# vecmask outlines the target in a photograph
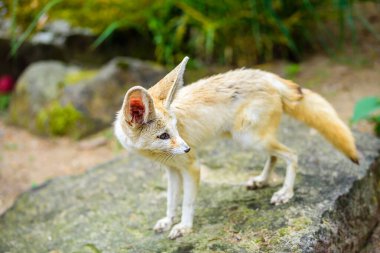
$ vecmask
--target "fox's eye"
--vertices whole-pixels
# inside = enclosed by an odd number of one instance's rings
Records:
[[[162,133],[162,134],[158,136],[158,138],[163,140],[170,139],[170,135],[169,134],[165,132],[166,133]]]

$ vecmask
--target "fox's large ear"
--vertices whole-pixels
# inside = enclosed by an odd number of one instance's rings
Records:
[[[184,73],[189,57],[186,56],[179,65],[170,72],[162,79],[155,85],[151,88],[149,90],[150,94],[159,100],[162,100],[165,107],[168,108],[173,100],[174,98],[175,93],[182,87],[184,82],[183,79]]]
[[[126,122],[132,127],[137,127],[154,119],[155,117],[155,110],[152,98],[149,94],[147,90],[139,86],[137,86],[132,88],[126,93],[123,104],[122,109]]]

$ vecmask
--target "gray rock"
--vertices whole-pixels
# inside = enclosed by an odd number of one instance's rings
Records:
[[[9,122],[27,128],[36,133],[43,134],[66,135],[78,138],[88,135],[109,126],[115,118],[115,113],[119,108],[126,91],[133,85],[138,84],[148,88],[166,74],[163,68],[154,64],[130,58],[115,58],[99,70],[84,70],[72,67],[53,61],[41,62],[33,64],[25,71],[18,81],[16,91],[11,101],[9,113]]]
[[[369,238],[367,245],[359,252],[361,253],[378,253],[380,248],[380,226],[378,222],[377,225],[371,236],[371,238]]]
[[[130,58],[122,58],[120,57],[113,60],[103,67],[94,78],[80,82],[74,85],[69,85],[64,88],[62,99],[63,104],[71,103],[81,112],[87,117],[93,119],[104,127],[109,125],[115,118],[115,112],[119,109],[127,90],[134,85],[140,85],[147,88],[153,85],[161,78],[165,75],[164,69],[158,65],[151,64],[138,60]]]
[[[132,154],[100,166],[82,175],[55,179],[21,196],[13,207],[0,218],[0,252],[192,252],[356,252],[363,247],[376,224],[379,205],[379,192],[380,168],[379,157],[380,141],[369,135],[356,134],[357,143],[363,155],[360,167],[354,165],[335,150],[318,135],[298,123],[286,121],[282,128],[283,142],[299,152],[299,168],[294,197],[289,203],[279,206],[270,205],[269,200],[277,187],[248,191],[241,185],[251,173],[258,174],[263,166],[264,156],[241,150],[227,139],[206,145],[199,152],[202,162],[209,168],[202,183],[196,210],[194,234],[174,241],[167,239],[167,234],[154,234],[152,227],[165,213],[165,181],[160,166]],[[284,163],[277,165],[278,172],[284,173]]]
[[[67,68],[63,63],[56,61],[45,61],[41,62],[38,62],[29,66],[20,77],[17,82],[16,89],[11,101],[10,108],[11,122],[24,127],[29,127],[31,122],[34,122],[34,119],[39,111],[46,106],[52,101],[58,98],[67,72]]]

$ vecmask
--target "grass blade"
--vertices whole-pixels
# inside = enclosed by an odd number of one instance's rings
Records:
[[[16,28],[17,30],[16,24],[17,18],[16,20],[18,5],[18,0],[14,0],[12,1],[11,18],[11,44],[14,44],[16,41]]]
[[[126,20],[122,21],[116,21],[112,23],[108,26],[106,28],[91,45],[91,49],[95,49],[96,48],[101,44],[108,38],[111,36],[114,31],[122,27],[124,27],[130,25],[130,22]]]
[[[39,19],[45,14],[52,8],[56,5],[63,1],[61,0],[53,0],[46,4],[43,8],[36,16],[26,30],[21,34],[20,38],[14,41],[11,46],[11,55],[12,57],[16,55],[17,51],[19,48],[26,40],[30,35],[37,25]],[[17,0],[14,0],[14,5],[16,1],[16,7],[17,5]],[[16,15],[16,13],[13,14]]]

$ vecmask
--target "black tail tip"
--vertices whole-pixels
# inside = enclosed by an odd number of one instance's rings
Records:
[[[358,165],[360,165],[359,160],[357,157],[351,157],[350,160],[354,163]]]

